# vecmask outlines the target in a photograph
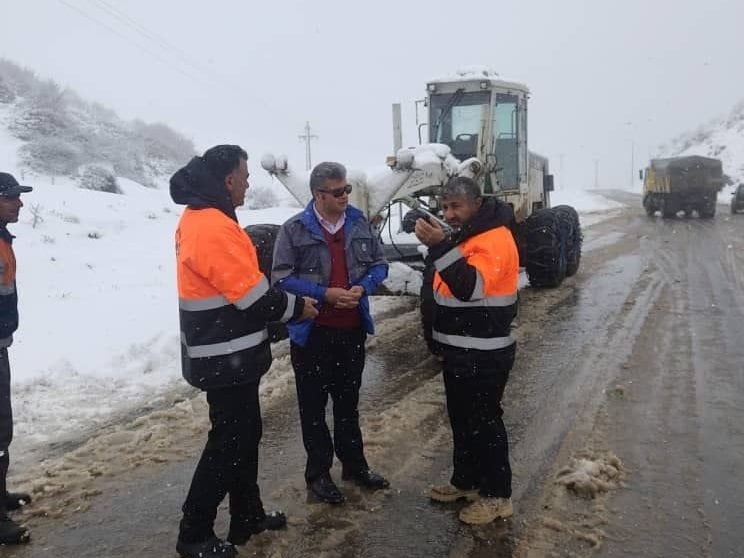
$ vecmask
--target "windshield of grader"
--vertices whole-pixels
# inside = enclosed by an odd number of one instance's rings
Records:
[[[453,155],[461,161],[478,155],[478,145],[486,139],[481,136],[485,132],[490,104],[490,95],[489,91],[467,92],[459,91],[452,94],[444,94],[432,95],[430,101],[430,142],[446,144],[450,147]]]

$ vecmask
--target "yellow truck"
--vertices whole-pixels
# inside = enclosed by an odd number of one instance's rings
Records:
[[[688,216],[695,210],[701,218],[712,218],[715,214],[718,194],[724,185],[724,178],[721,161],[717,159],[693,155],[693,156],[653,159],[643,172],[643,206],[649,216],[654,215],[659,210],[664,218],[675,217],[681,210]]]

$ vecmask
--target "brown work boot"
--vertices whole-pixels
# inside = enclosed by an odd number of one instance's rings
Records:
[[[435,501],[445,503],[454,502],[461,499],[465,499],[469,501],[474,501],[479,498],[478,489],[467,489],[469,490],[460,489],[450,484],[443,484],[432,487],[430,494],[430,498]]]
[[[460,511],[459,517],[462,522],[472,525],[480,525],[492,522],[498,518],[507,518],[513,515],[513,506],[510,498],[482,497],[480,499],[468,505]]]

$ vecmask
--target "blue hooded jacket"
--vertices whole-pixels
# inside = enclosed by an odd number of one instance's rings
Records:
[[[331,268],[330,250],[316,215],[311,201],[303,211],[288,220],[280,229],[275,242],[271,283],[288,292],[301,296],[309,296],[323,303],[330,276]],[[359,302],[362,326],[367,333],[374,334],[374,328],[369,306],[369,297],[388,275],[388,265],[383,256],[383,250],[377,235],[359,209],[349,205],[345,211],[344,244],[350,286],[358,285],[364,287],[364,294]],[[306,345],[313,323],[310,319],[302,322],[289,322],[288,327],[291,340],[302,346]]]

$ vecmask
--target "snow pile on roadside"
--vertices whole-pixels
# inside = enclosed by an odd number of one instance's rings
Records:
[[[559,471],[556,476],[556,483],[563,485],[569,490],[580,497],[591,499],[596,497],[598,493],[608,491],[613,488],[618,487],[624,476],[624,469],[622,463],[618,457],[611,453],[604,455],[597,455],[588,453],[571,459],[570,464]]]
[[[388,277],[383,284],[391,293],[398,294],[408,294],[418,296],[422,283],[422,273],[412,268],[401,262],[391,262],[389,265],[389,272]]]
[[[562,189],[550,193],[551,206],[566,205],[572,206],[579,214],[582,227],[587,227],[609,218],[625,207],[624,204],[608,199],[598,193],[585,190],[573,189]]]

